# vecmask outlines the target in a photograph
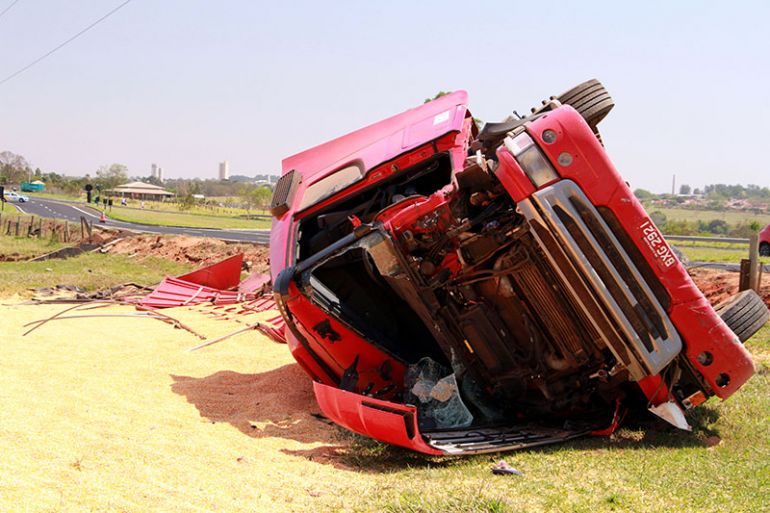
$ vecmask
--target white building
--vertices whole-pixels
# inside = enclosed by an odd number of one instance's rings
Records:
[[[226,160],[220,163],[219,164],[219,180],[229,180],[229,162]]]
[[[152,178],[156,178],[162,182],[163,180],[163,168],[154,163],[152,163],[151,166],[151,176]]]

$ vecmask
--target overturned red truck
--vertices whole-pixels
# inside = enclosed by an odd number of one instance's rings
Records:
[[[754,365],[742,342],[705,299],[608,158],[596,126],[614,105],[603,85],[593,79],[545,102],[526,117],[512,116],[500,123],[486,123],[480,132],[467,106],[467,93],[459,91],[285,159],[272,202],[271,265],[275,298],[288,327],[287,338],[294,357],[312,378],[319,406],[330,419],[355,432],[428,454],[456,454],[508,450],[561,441],[591,433],[609,433],[617,426],[625,406],[642,405],[680,428],[688,428],[683,412],[715,395],[725,400],[753,375]]]

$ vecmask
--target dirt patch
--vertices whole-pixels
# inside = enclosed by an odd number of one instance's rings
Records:
[[[291,439],[305,443],[326,442],[329,438],[329,427],[315,417],[318,411],[311,385],[305,373],[296,364],[288,364],[259,374],[247,374],[230,371],[221,371],[202,378],[172,375],[173,380],[172,391],[183,396],[197,408],[202,417],[213,422],[226,422],[248,436],[257,438],[272,437]]]
[[[738,292],[738,287],[739,273],[737,272],[713,269],[697,268],[687,270],[691,277],[712,305],[716,305],[727,299]],[[763,273],[760,294],[770,309],[770,273]]]
[[[25,260],[29,259],[29,255],[23,255],[19,253],[14,252],[9,254],[4,255],[0,255],[0,262],[13,262]]]
[[[269,254],[267,246],[244,243],[232,243],[210,238],[181,236],[136,235],[123,239],[106,248],[107,253],[140,257],[153,256],[179,262],[193,264],[200,267],[212,264],[239,253],[244,253],[244,262],[251,262],[251,271],[262,273],[270,271],[268,260]]]

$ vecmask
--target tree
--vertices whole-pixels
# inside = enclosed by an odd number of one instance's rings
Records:
[[[650,191],[643,189],[639,188],[635,190],[634,189],[633,194],[640,200],[644,200],[651,199],[654,195]]]
[[[687,196],[691,194],[691,187],[687,184],[682,184],[680,187],[679,194]]]
[[[435,94],[432,98],[426,98],[423,103],[428,103],[441,97],[447,95],[451,93],[451,91],[439,91],[439,92]]]
[[[117,186],[127,182],[128,178],[128,169],[125,165],[114,163],[109,166],[103,165],[96,171],[96,175],[103,186],[103,189],[111,189],[117,187]]]
[[[163,187],[163,183],[158,177],[154,176],[149,176],[141,179],[143,182],[158,186]]]
[[[667,226],[667,216],[662,212],[657,210],[650,213],[650,217],[653,222],[661,231],[665,231]]]
[[[9,151],[2,151],[0,154],[0,183],[5,184],[17,184],[27,179],[31,173],[31,169],[29,164],[24,157]]]
[[[249,184],[244,184],[239,191],[239,195],[247,210],[254,208],[265,210],[270,204],[272,193],[268,187],[260,186],[256,186]]]

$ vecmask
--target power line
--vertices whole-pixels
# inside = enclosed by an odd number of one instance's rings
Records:
[[[0,12],[0,18],[8,12],[19,0],[13,0],[7,7]]]
[[[125,1],[95,21],[77,33],[54,48],[15,72],[0,80],[0,86],[29,69],[54,53],[79,37],[106,19],[132,1],[133,0],[125,0]],[[15,0],[15,3],[19,0]]]

